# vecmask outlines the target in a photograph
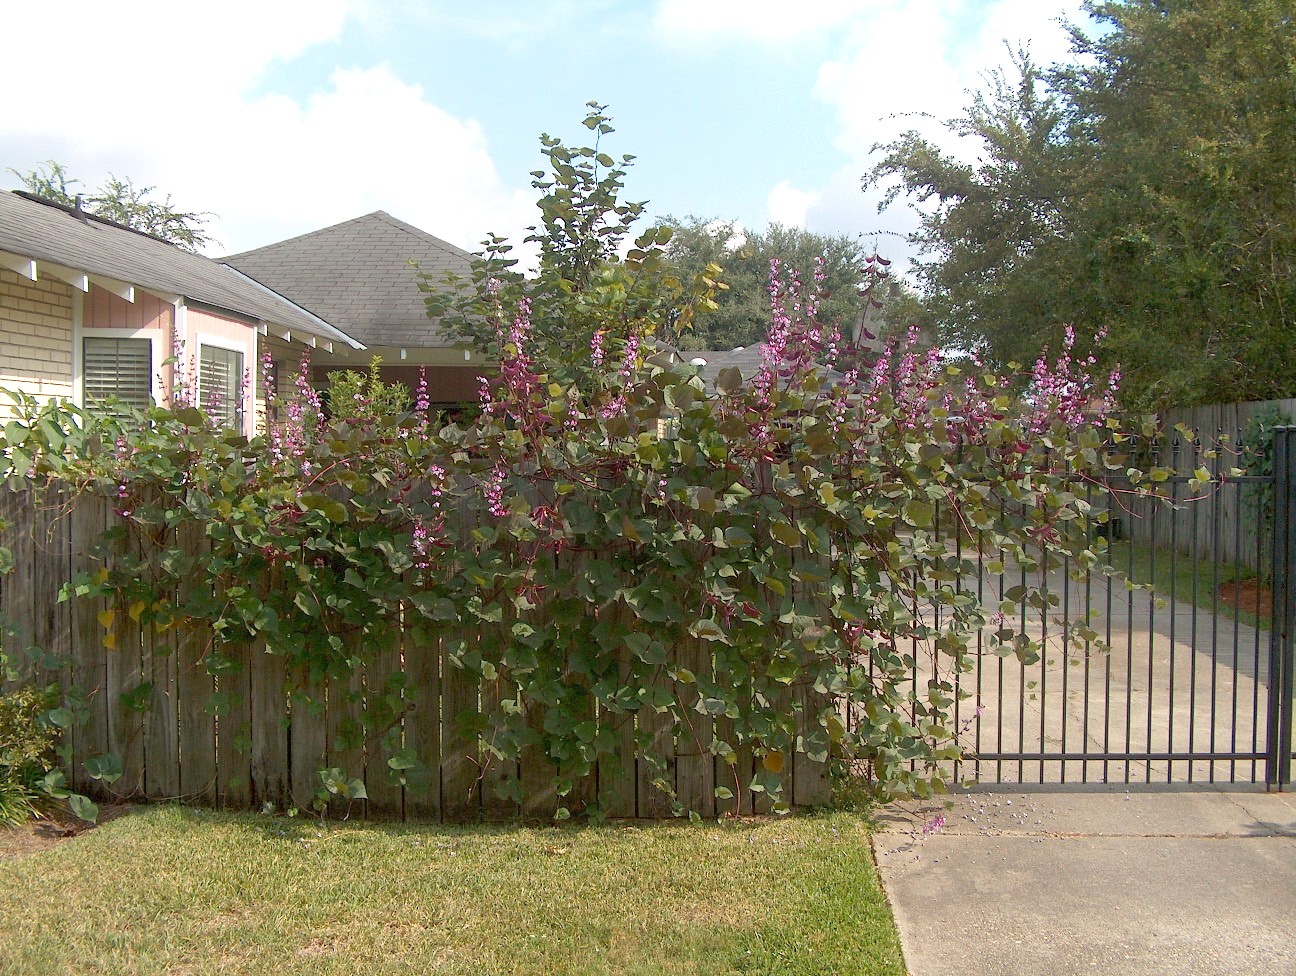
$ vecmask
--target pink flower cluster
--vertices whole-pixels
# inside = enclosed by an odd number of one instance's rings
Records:
[[[507,470],[503,464],[497,464],[486,484],[484,491],[484,496],[488,510],[494,517],[506,517],[509,513],[509,509],[503,503],[507,474]]]
[[[545,398],[535,367],[528,350],[528,342],[531,329],[531,300],[523,297],[519,302],[517,311],[507,333],[500,329],[499,342],[501,353],[498,375],[492,380],[481,378],[479,394],[484,415],[508,422],[526,434],[534,434],[549,424],[550,419],[543,409]]]
[[[1027,397],[1031,410],[1029,424],[1031,432],[1040,433],[1057,420],[1069,427],[1077,427],[1088,422],[1100,422],[1100,418],[1114,408],[1121,377],[1118,368],[1109,374],[1105,388],[1099,393],[1099,380],[1096,374],[1097,358],[1091,353],[1081,361],[1074,354],[1076,336],[1073,328],[1068,324],[1064,329],[1062,351],[1056,361],[1049,362],[1047,346],[1032,369]],[[1094,337],[1100,343],[1107,333],[1104,327]]]
[[[431,568],[435,555],[451,545],[445,538],[445,516],[442,503],[446,478],[445,468],[435,464],[429,466],[426,473],[429,488],[431,516],[415,518],[411,544],[416,568],[423,570]]]
[[[935,344],[926,344],[916,328],[900,342],[893,342],[871,363],[865,349],[848,345],[837,330],[818,319],[819,297],[825,278],[823,261],[817,262],[813,293],[807,294],[800,276],[772,260],[768,287],[771,305],[770,331],[762,350],[762,364],[751,383],[751,399],[721,409],[741,411],[751,431],[753,456],[769,458],[773,451],[774,404],[779,390],[800,385],[809,372],[842,361],[845,372],[820,386],[816,395],[827,403],[827,418],[835,434],[854,425],[854,443],[861,448],[874,441],[870,427],[879,417],[905,431],[935,431],[940,426],[950,441],[979,442],[990,424],[1012,418],[1023,427],[1023,435],[1037,435],[1056,423],[1071,428],[1087,423],[1099,423],[1114,406],[1120,371],[1101,378],[1093,353],[1080,360],[1075,354],[1075,330],[1066,328],[1062,354],[1055,363],[1042,355],[1029,376],[1025,394],[1017,397],[1010,382],[986,380],[984,364],[975,356],[952,359]],[[1100,343],[1105,334],[1099,331],[1094,340]],[[886,273],[872,268],[873,278]]]
[[[169,401],[173,409],[191,407],[196,405],[197,388],[194,365],[185,353],[185,343],[177,333],[173,336],[172,349],[172,378]]]
[[[623,379],[629,379],[639,364],[639,355],[641,346],[639,336],[631,333],[626,342],[622,365],[617,374]]]
[[[785,279],[779,259],[771,259],[767,288],[771,302],[771,321],[767,339],[762,345],[762,364],[752,383],[763,406],[780,380],[788,381],[822,363],[826,356],[834,355],[840,343],[840,333],[834,325],[826,327],[819,317],[819,291],[825,278],[823,258],[818,259],[814,275],[815,289],[807,293],[798,274],[791,270]]]
[[[284,405],[284,416],[279,422],[272,425],[268,433],[270,457],[277,463],[298,463],[303,475],[309,476],[312,470],[309,461],[305,459],[308,449],[319,437],[324,422],[322,405],[318,394],[310,383],[310,371],[309,354],[304,354],[294,383],[296,396],[288,399]],[[266,367],[271,368],[270,356],[266,355]]]

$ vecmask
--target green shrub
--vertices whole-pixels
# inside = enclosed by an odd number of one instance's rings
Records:
[[[52,703],[53,694],[47,689],[24,688],[0,695],[0,822],[11,826],[21,824],[36,813],[35,803],[40,794],[38,784],[53,767],[54,752],[58,731],[45,717]]]

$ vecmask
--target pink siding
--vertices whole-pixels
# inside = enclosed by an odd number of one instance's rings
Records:
[[[83,327],[88,328],[139,329],[162,329],[169,337],[174,308],[170,303],[137,289],[135,295],[136,301],[131,303],[93,284],[85,297],[83,307]]]
[[[187,308],[186,313],[188,324],[188,335],[184,337],[191,347],[196,344],[199,333],[242,344],[250,361],[256,342],[256,328],[246,321],[195,308]]]
[[[235,344],[243,350],[245,372],[254,378],[257,367],[257,334],[255,326],[246,321],[195,308],[186,308],[186,333],[182,338],[185,344],[185,362],[196,363],[199,350],[199,336],[206,336],[221,340],[223,345]],[[251,437],[255,432],[256,422],[255,381],[245,387],[243,408],[245,421],[245,433]]]
[[[134,304],[93,284],[83,300],[82,330],[107,329],[158,330],[162,332],[162,359],[169,357],[174,337],[173,325],[175,308],[172,304],[136,288]],[[164,402],[169,398],[172,386],[172,370],[164,367],[160,377],[161,397]]]

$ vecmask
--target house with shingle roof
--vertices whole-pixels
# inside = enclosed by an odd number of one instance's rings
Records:
[[[140,407],[163,402],[179,391],[250,435],[256,428],[258,402],[263,401],[258,365],[264,353],[285,360],[313,348],[324,356],[362,354],[364,343],[316,314],[230,266],[177,247],[145,233],[21,191],[0,192],[0,387],[44,399],[66,399],[86,407],[113,397]],[[8,401],[0,403],[0,416],[10,411]]]
[[[382,357],[381,378],[415,388],[421,373],[426,376],[431,402],[446,405],[475,401],[485,361],[479,353],[461,350],[428,318],[418,270],[439,281],[447,271],[467,278],[473,255],[381,210],[368,214],[267,246],[221,258],[221,262],[358,339],[364,350],[334,346],[331,354],[313,359],[314,383],[323,385],[327,372],[339,369],[364,370],[373,356]]]

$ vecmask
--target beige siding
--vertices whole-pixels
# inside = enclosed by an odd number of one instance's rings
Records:
[[[33,282],[6,269],[0,269],[0,388],[28,393],[42,399],[72,396],[72,338],[73,320],[71,287],[61,282],[47,278]],[[12,401],[7,396],[0,399],[0,418],[12,417]]]

